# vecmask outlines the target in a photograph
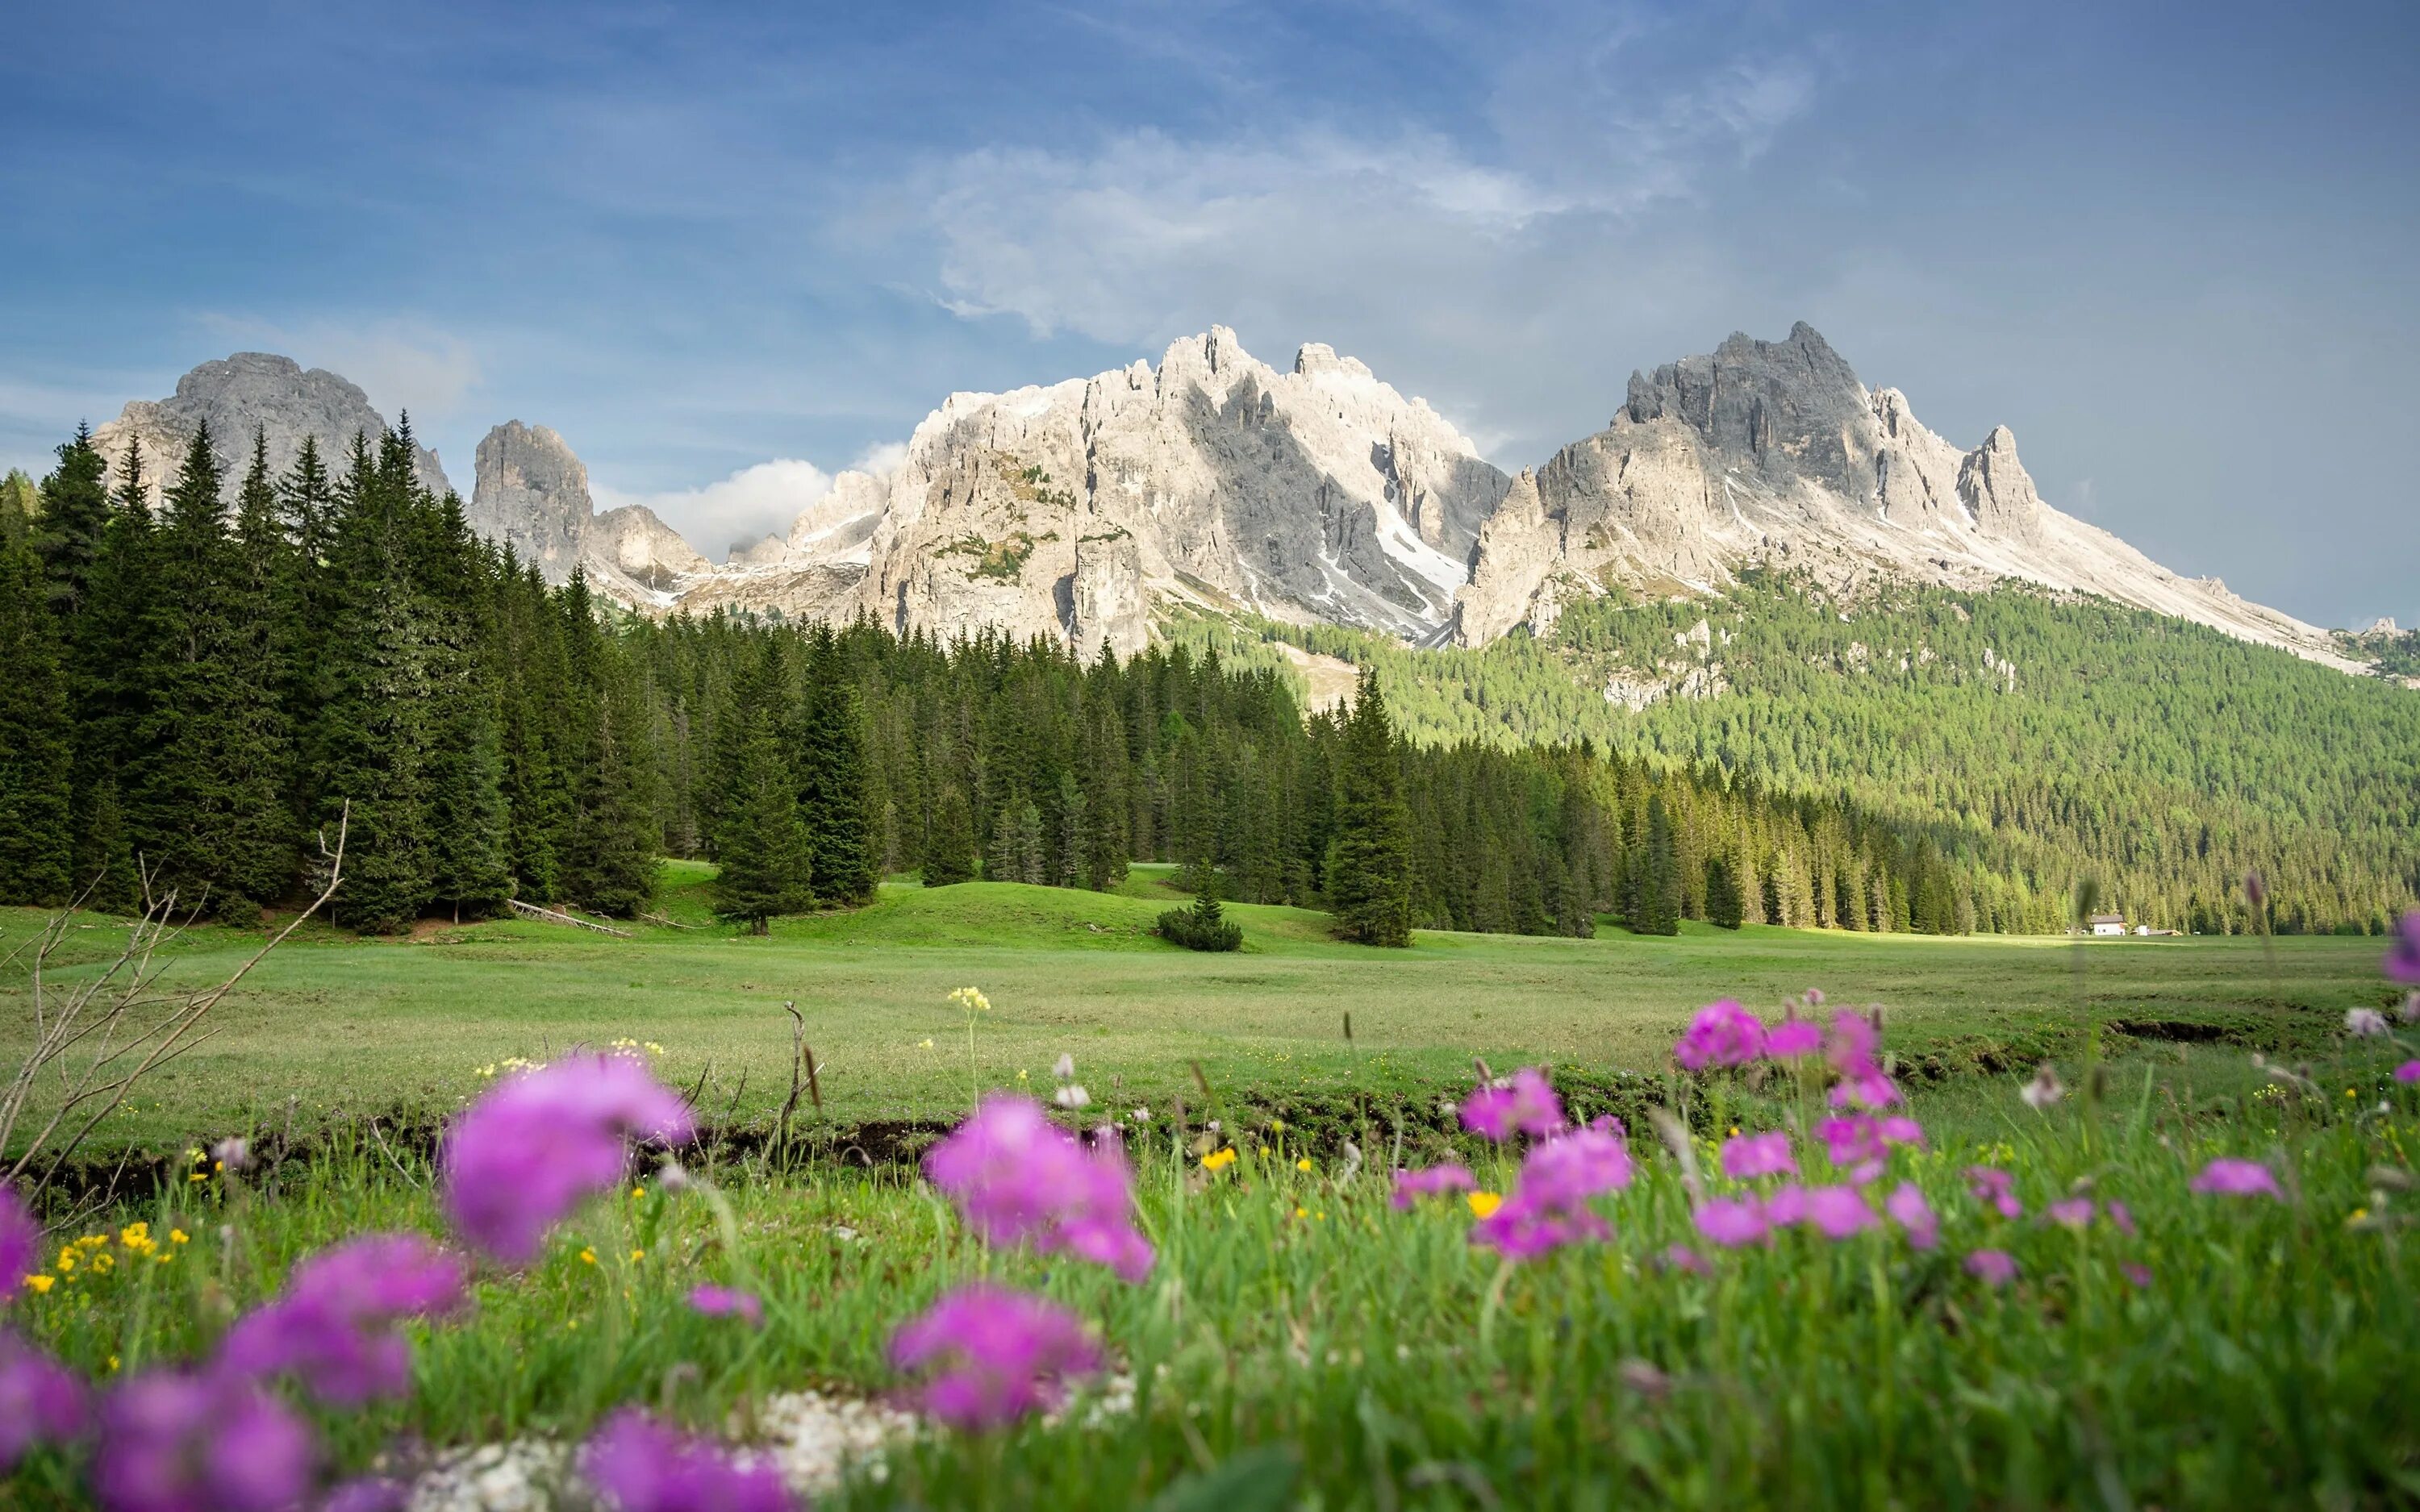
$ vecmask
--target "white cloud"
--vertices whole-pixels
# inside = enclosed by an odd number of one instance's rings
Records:
[[[794,517],[830,492],[831,476],[809,461],[781,458],[747,467],[720,481],[693,489],[648,494],[622,492],[592,482],[592,494],[599,510],[636,504],[648,507],[704,553],[720,561],[730,548],[750,546],[768,534],[785,534]]]
[[[1693,70],[1659,69],[1639,53],[1655,39],[1618,31],[1598,38],[1583,23],[1501,65],[1490,131],[1457,140],[1422,129],[1309,126],[1281,132],[1186,140],[1152,129],[1113,132],[1079,148],[983,148],[937,166],[924,186],[929,224],[939,245],[939,301],[963,317],[1015,316],[1039,337],[1066,332],[1144,351],[1216,322],[1228,324],[1280,364],[1298,340],[1326,340],[1362,358],[1400,387],[1423,393],[1501,461],[1537,460],[1519,452],[1604,424],[1632,362],[1704,348],[1738,321],[1726,247],[1704,245],[1662,211],[1694,209],[1710,182],[1757,157],[1814,101],[1818,70],[1803,60],[1730,57]],[[1607,356],[1608,333],[1665,331],[1686,321],[1689,344],[1668,353],[1652,345]]]

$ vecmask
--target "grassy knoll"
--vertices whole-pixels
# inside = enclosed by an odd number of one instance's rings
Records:
[[[2170,1060],[2190,1041],[2209,1043],[2210,1079],[2240,1078],[2241,1046],[2314,1043],[2353,1005],[2386,1002],[2375,942],[2312,938],[2276,941],[2273,971],[2259,941],[2218,938],[2089,943],[2022,938],[1951,939],[1686,926],[1678,939],[1637,938],[1615,927],[1588,941],[1423,933],[1411,951],[1376,951],[1331,942],[1324,914],[1234,905],[1248,936],[1241,955],[1190,955],[1148,934],[1156,913],[1178,900],[1159,869],[1143,869],[1116,895],[982,883],[932,891],[894,883],[863,911],[782,921],[762,940],[713,924],[702,902],[706,867],[669,867],[660,906],[686,928],[642,924],[627,942],[518,919],[427,928],[411,940],[364,940],[319,929],[297,936],[220,1008],[217,1037],[163,1073],[111,1132],[114,1143],[163,1142],[284,1119],[290,1095],[304,1127],[330,1116],[445,1111],[479,1088],[477,1067],[623,1038],[662,1044],[661,1072],[687,1088],[703,1080],[713,1117],[760,1118],[787,1093],[790,1033],[783,1001],[800,1004],[831,1120],[943,1117],[967,1104],[968,1025],[946,1000],[952,987],[980,984],[995,1005],[976,1029],[977,1070],[985,1085],[1045,1083],[1059,1053],[1072,1053],[1097,1097],[1144,1103],[1189,1089],[1194,1060],[1223,1092],[1270,1102],[1354,1088],[1412,1090],[1456,1081],[1476,1054],[1499,1066],[1538,1062],[1600,1074],[1657,1071],[1687,1013],[1718,995],[1764,1006],[1813,986],[1840,1002],[1886,1004],[1895,1044],[1935,1070],[2017,1068],[2074,1044],[2077,963],[2093,1003]],[[175,947],[174,979],[206,981],[229,972],[259,934],[206,927]],[[109,953],[121,927],[95,918],[75,932],[68,978]],[[0,983],[0,1056],[13,1055],[25,1033],[22,977]],[[41,921],[28,911],[0,911],[0,954],[21,943]]]

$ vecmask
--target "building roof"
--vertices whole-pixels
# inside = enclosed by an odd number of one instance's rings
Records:
[[[2125,920],[2123,914],[2098,914],[2090,917],[2088,921],[2094,925],[2106,924],[2123,924]]]

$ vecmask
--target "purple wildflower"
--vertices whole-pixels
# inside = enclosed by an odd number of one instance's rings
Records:
[[[1823,1038],[1821,1026],[1812,1021],[1792,1018],[1772,1027],[1766,1036],[1762,1052],[1767,1057],[1776,1060],[1798,1059],[1814,1054],[1822,1048]]]
[[[1920,1250],[1931,1250],[1938,1241],[1939,1222],[1920,1190],[1914,1183],[1902,1181],[1885,1200],[1885,1207],[1888,1215],[1906,1234],[1912,1247]]]
[[[2355,1038],[2384,1038],[2390,1033],[2390,1027],[2383,1014],[2375,1009],[2356,1008],[2348,1011],[2345,1016],[2345,1026],[2347,1033]]]
[[[1825,1053],[1828,1063],[1843,1077],[1857,1077],[1879,1070],[1875,1053],[1879,1045],[1879,1035],[1872,1023],[1862,1015],[1845,1010],[1835,1012],[1826,1041]]]
[[[1831,1164],[1849,1171],[1854,1183],[1865,1185],[1879,1177],[1890,1148],[1900,1145],[1922,1145],[1922,1131],[1914,1119],[1899,1117],[1877,1119],[1869,1115],[1859,1114],[1849,1117],[1825,1119],[1817,1127],[1818,1137],[1824,1143]]]
[[[2420,984],[2420,908],[2406,913],[2400,920],[2392,948],[2385,958],[2384,968],[2389,979],[2404,983]]]
[[[1857,1108],[1875,1111],[1897,1104],[1903,1101],[1903,1096],[1894,1081],[1877,1069],[1869,1068],[1858,1073],[1846,1077],[1832,1088],[1828,1097],[1829,1103],[1836,1108]]]
[[[992,1244],[1028,1243],[1041,1253],[1065,1252],[1106,1266],[1129,1282],[1140,1282],[1155,1263],[1154,1249],[1133,1227],[1133,1202],[1126,1162],[1113,1146],[1086,1150],[1076,1139],[1052,1124],[1037,1101],[996,1094],[925,1157],[925,1172],[935,1185],[952,1196],[970,1226]]]
[[[40,1252],[42,1230],[12,1186],[0,1185],[0,1304],[8,1300],[21,1286],[23,1275],[35,1268]]]
[[[318,1449],[309,1429],[269,1395],[235,1378],[159,1371],[132,1379],[113,1392],[103,1409],[101,1443],[92,1474],[99,1500],[107,1512],[287,1512],[302,1501],[311,1482]]]
[[[751,1293],[710,1284],[695,1287],[687,1296],[687,1304],[694,1311],[704,1316],[715,1318],[740,1317],[752,1327],[762,1327],[764,1312],[762,1302]]]
[[[1798,1167],[1786,1132],[1775,1131],[1760,1134],[1732,1136],[1721,1148],[1720,1162],[1724,1174],[1732,1180],[1743,1180],[1776,1175],[1795,1175]]]
[[[625,1409],[612,1415],[586,1444],[581,1462],[584,1474],[617,1512],[786,1512],[795,1504],[775,1466],[768,1459],[742,1465],[711,1441],[692,1438],[658,1424],[638,1410]]]
[[[1467,1168],[1456,1163],[1448,1163],[1419,1170],[1398,1170],[1391,1204],[1400,1211],[1411,1209],[1419,1197],[1476,1190],[1476,1181]]]
[[[1970,1193],[1978,1201],[1994,1209],[2003,1218],[2013,1219],[2022,1216],[2023,1207],[2013,1193],[2013,1178],[2009,1172],[1987,1165],[1970,1165],[1962,1172],[1968,1180]]]
[[[1792,1227],[1805,1221],[1807,1214],[1807,1195],[1806,1189],[1794,1182],[1782,1184],[1767,1196],[1762,1206],[1762,1214],[1771,1228]]]
[[[1551,1206],[1575,1207],[1594,1196],[1626,1188],[1633,1180],[1634,1167],[1625,1142],[1608,1119],[1601,1119],[1590,1126],[1544,1142],[1530,1150],[1520,1172],[1518,1193]]]
[[[1762,1209],[1752,1199],[1714,1198],[1699,1207],[1694,1215],[1696,1227],[1706,1239],[1727,1249],[1762,1241],[1768,1237],[1768,1220]]]
[[[1839,1241],[1877,1227],[1879,1220],[1863,1192],[1854,1186],[1833,1185],[1809,1188],[1806,1195],[1806,1220],[1830,1240]]]
[[[1709,1275],[1713,1273],[1713,1266],[1705,1257],[1694,1249],[1684,1244],[1674,1242],[1667,1246],[1663,1256],[1666,1266],[1672,1270],[1699,1275]]]
[[[586,1196],[619,1184],[627,1166],[626,1137],[641,1136],[678,1145],[694,1135],[693,1113],[678,1094],[658,1083],[642,1061],[630,1057],[593,1055],[571,1057],[513,1077],[487,1093],[453,1125],[442,1147],[442,1204],[455,1227],[498,1258],[520,1265],[535,1257],[546,1233]]]
[[[296,1267],[279,1299],[239,1320],[222,1347],[221,1364],[243,1377],[295,1374],[323,1401],[353,1406],[374,1397],[401,1396],[410,1386],[410,1346],[392,1327],[404,1318],[444,1315],[463,1304],[464,1268],[458,1257],[445,1254],[422,1236],[399,1233],[362,1236],[312,1256]]]
[[[1757,1058],[1764,1051],[1765,1028],[1759,1017],[1735,1001],[1725,999],[1701,1009],[1674,1046],[1674,1057],[1685,1069],[1695,1072],[1717,1066],[1741,1066]]]
[[[85,1431],[88,1412],[85,1388],[77,1375],[46,1355],[5,1333],[0,1333],[0,1474],[8,1473],[28,1448],[39,1443],[70,1441]]]
[[[2393,1072],[2396,1081],[2407,1084],[2420,1083],[2420,1058],[2399,1064]]]
[[[2149,1268],[2139,1263],[2129,1262],[2121,1266],[2121,1273],[2127,1280],[2139,1289],[2149,1288],[2152,1281],[2152,1273]]]
[[[2235,1196],[2263,1196],[2282,1199],[2282,1193],[2272,1171],[2262,1163],[2240,1159],[2219,1158],[2211,1161],[2190,1182],[2190,1190],[2195,1194]]]
[[[1965,1258],[1965,1267],[1968,1272],[1991,1286],[2001,1287],[2009,1284],[2016,1276],[2017,1267],[2012,1257],[2004,1251],[1993,1249],[1983,1249],[1971,1252]]]
[[[979,1283],[953,1292],[893,1335],[892,1361],[904,1370],[941,1367],[927,1377],[919,1397],[924,1412],[968,1430],[1002,1427],[1062,1400],[1063,1378],[1093,1373],[1100,1367],[1099,1352],[1075,1316],[1039,1298]]]
[[[2111,1224],[2129,1239],[2139,1237],[2137,1227],[2126,1204],[2120,1201],[2113,1200],[2103,1203],[2103,1211]]]
[[[2089,1225],[2095,1207],[2089,1198],[2074,1197],[2050,1203],[2044,1213],[2051,1221],[2071,1228],[2080,1229]]]
[[[1612,1227],[1600,1216],[1584,1208],[1574,1210],[1552,1207],[1518,1191],[1489,1214],[1473,1225],[1468,1238],[1472,1244],[1497,1249],[1511,1260],[1531,1259],[1563,1246],[1589,1242],[1601,1242],[1611,1237]]]
[[[1478,1087],[1461,1107],[1461,1117],[1465,1126],[1493,1141],[1501,1142],[1519,1133],[1539,1136],[1550,1135],[1565,1127],[1564,1109],[1545,1075],[1535,1068],[1521,1068],[1505,1084]]]

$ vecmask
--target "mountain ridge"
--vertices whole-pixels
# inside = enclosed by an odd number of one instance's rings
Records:
[[[481,441],[468,518],[555,582],[581,567],[602,594],[648,612],[729,609],[799,618],[873,617],[897,631],[996,629],[1131,655],[1171,610],[1232,612],[1383,631],[1414,645],[1480,645],[1519,628],[1548,635],[1567,607],[1608,593],[1714,596],[1753,566],[1798,570],[1834,593],[1900,580],[1965,590],[2012,579],[2167,613],[2349,671],[2366,670],[2341,637],[2161,566],[2116,536],[2042,501],[2005,425],[1963,450],[1922,425],[1900,390],[1869,388],[1822,335],[1801,321],[1778,343],[1734,333],[1713,351],[1635,372],[1609,425],[1509,476],[1440,414],[1322,343],[1305,343],[1283,372],[1251,356],[1223,325],[1169,344],[1159,360],[1000,393],[953,393],[916,426],[894,467],[845,472],[799,509],[789,530],[713,563],[642,504],[597,512],[578,454],[552,429],[511,420]],[[310,433],[330,452],[349,443],[342,426],[384,425],[357,386],[270,354],[241,353],[187,373],[169,401],[135,402],[97,434],[115,469],[130,438],[154,455],[182,444],[198,418],[225,435],[268,425],[276,466]],[[442,492],[444,471],[424,448],[423,480]]]

